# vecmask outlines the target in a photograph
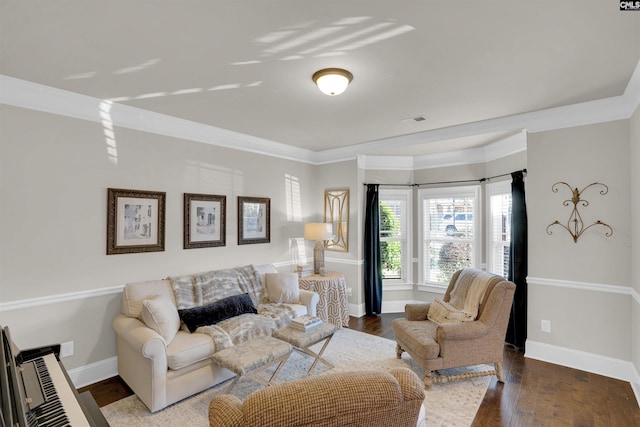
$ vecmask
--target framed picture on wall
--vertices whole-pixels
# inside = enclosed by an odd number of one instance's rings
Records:
[[[165,251],[165,220],[166,192],[161,192],[125,189],[108,188],[107,215],[107,255],[146,252]]]
[[[209,247],[225,246],[226,242],[226,196],[220,195],[212,195],[188,193],[184,193],[184,249],[202,248]]]
[[[249,244],[270,243],[270,198],[245,197],[239,196],[238,199],[238,245]]]

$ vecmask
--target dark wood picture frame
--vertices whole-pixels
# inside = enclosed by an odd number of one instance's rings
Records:
[[[166,196],[164,192],[112,188],[108,188],[107,203],[107,255],[165,251],[165,230]]]
[[[247,197],[239,196],[238,199],[238,245],[265,243],[270,243],[270,198]]]
[[[183,224],[184,236],[183,245],[184,249],[189,249],[226,246],[226,196],[222,195],[216,195],[189,193],[184,193],[184,208],[183,206],[184,220]]]

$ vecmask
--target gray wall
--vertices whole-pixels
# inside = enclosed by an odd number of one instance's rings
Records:
[[[366,183],[395,184],[424,184],[455,181],[476,180],[510,173],[527,168],[527,158],[526,151],[486,162],[467,165],[411,170],[382,170],[370,169],[364,170],[364,177]],[[383,311],[403,312],[405,303],[417,301],[431,302],[435,297],[441,295],[421,290],[417,286],[412,290],[392,290],[387,287],[383,292]],[[419,225],[419,211],[418,188],[413,188],[413,201],[412,224],[414,237],[418,235]],[[418,259],[420,240],[416,237],[412,242],[412,259]],[[480,253],[480,260],[483,265],[486,261],[486,246],[484,241],[478,249]],[[419,279],[419,262],[413,262],[413,282],[417,283]],[[453,184],[433,184],[419,187],[422,188],[430,188]],[[508,179],[508,177],[501,177],[490,181],[493,182]],[[481,207],[486,203],[482,194],[480,200]],[[483,221],[482,228],[486,227]],[[484,190],[484,184],[480,185]]]
[[[625,120],[533,134],[528,138],[528,173],[527,202],[529,225],[529,294],[528,339],[534,341],[631,361],[631,307],[629,295],[616,292],[631,286],[630,182],[629,153],[629,122]],[[571,192],[562,187],[556,194],[550,189],[556,181],[565,181],[573,188],[581,189],[594,182],[604,183],[610,188],[606,195],[599,195],[600,188],[591,188],[583,194],[590,206],[579,208],[586,226],[600,219],[614,228],[612,237],[606,237],[604,227],[594,227],[583,234],[576,244],[567,231],[555,225],[552,236],[546,233],[546,227],[555,220],[567,223],[572,208],[563,205],[563,201],[571,198]],[[551,333],[540,332],[541,319],[552,321]]]
[[[74,340],[75,355],[63,360],[68,369],[74,370],[115,358],[115,339],[109,323],[119,309],[119,291],[123,283],[249,263],[271,262],[288,271],[297,260],[289,240],[302,238],[303,222],[323,220],[323,190],[333,188],[350,188],[349,252],[326,252],[327,263],[330,269],[344,272],[353,293],[349,300],[353,315],[362,309],[362,256],[360,244],[362,232],[363,182],[427,182],[454,179],[472,179],[528,168],[527,199],[529,213],[530,267],[529,340],[535,345],[526,352],[533,354],[545,346],[574,355],[580,353],[633,364],[636,379],[640,364],[640,293],[639,227],[630,219],[639,217],[637,164],[640,160],[640,113],[636,112],[633,119],[538,133],[528,135],[528,152],[480,165],[398,172],[362,170],[355,160],[317,166],[122,128],[115,128],[117,163],[108,145],[102,124],[6,106],[0,107],[1,133],[0,142],[0,323],[11,327],[19,347]],[[105,256],[106,220],[106,189],[112,187],[167,191],[166,252]],[[182,250],[182,195],[185,191],[227,195],[227,247]],[[608,195],[584,194],[590,204],[584,211],[585,220],[601,219],[614,227],[614,236],[606,237],[597,229],[590,230],[576,243],[560,230],[549,236],[544,230],[551,221],[569,217],[561,195],[551,192],[552,183],[563,180],[579,188],[597,180],[610,186]],[[272,198],[271,244],[240,246],[236,245],[236,197],[240,195]],[[290,219],[292,208],[286,199],[287,176],[295,177],[300,186],[299,212]],[[540,319],[552,321],[552,333],[540,332]],[[425,300],[432,296],[415,291],[411,298]],[[312,242],[305,242],[306,256],[312,255]]]
[[[637,110],[631,119],[528,134],[527,151],[483,164],[404,171],[364,170],[363,175],[366,182],[401,183],[405,180],[420,183],[455,180],[471,180],[527,168],[527,203],[529,226],[529,287],[527,356],[631,381],[636,393],[640,397],[640,292],[640,260],[639,256],[640,228],[632,218],[640,218],[640,202],[637,196],[640,188],[640,174],[635,166],[640,162],[640,114]],[[615,231],[611,237],[606,237],[604,227],[595,227],[586,231],[575,244],[569,233],[555,226],[550,236],[546,231],[547,226],[557,219],[566,224],[572,209],[562,204],[572,196],[564,187],[556,194],[550,188],[559,180],[581,189],[594,182],[605,183],[610,191],[602,196],[599,188],[587,190],[583,195],[590,205],[579,209],[587,226],[597,220],[609,223]],[[386,302],[410,298],[405,291],[384,292]],[[436,295],[414,288],[413,300],[429,301]],[[540,320],[551,320],[551,333],[541,332]],[[414,240],[414,258],[419,251]],[[414,212],[414,226],[417,227],[417,212]],[[486,261],[483,244],[481,261]]]
[[[351,290],[351,294],[348,298],[351,313],[356,314],[363,298],[361,293],[362,289],[361,244],[361,226],[362,216],[360,212],[361,189],[357,177],[357,162],[352,160],[318,166],[315,177],[316,183],[314,194],[320,194],[320,203],[315,206],[316,220],[322,222],[324,218],[324,191],[332,189],[349,189],[349,217],[348,252],[329,250],[325,251],[325,265],[331,270],[338,271],[344,274],[347,287]]]
[[[102,124],[18,108],[3,106],[0,110],[2,134],[0,141],[0,285],[1,299],[0,324],[9,326],[18,345],[22,348],[74,340],[75,354],[63,360],[67,369],[73,369],[115,357],[115,338],[109,323],[119,309],[119,289],[127,282],[163,278],[168,276],[253,263],[274,263],[287,270],[292,270],[294,257],[288,240],[303,237],[303,223],[311,218],[316,221],[323,197],[316,183],[316,166],[122,128],[115,128],[116,152],[109,153]],[[166,191],[166,244],[164,252],[106,256],[106,204],[108,187]],[[227,195],[226,247],[183,250],[183,192]],[[271,243],[237,246],[237,196],[271,197]],[[293,207],[286,197],[287,175],[295,177],[300,184],[298,211],[291,217]],[[308,254],[312,257],[312,243],[305,242]]]
[[[637,220],[640,216],[640,168],[637,167],[640,165],[640,107],[635,112],[630,121],[630,150],[631,190],[630,194],[631,204],[631,230],[632,234],[631,251],[631,267],[632,285],[635,292],[633,294],[634,298],[631,303],[632,307],[632,347],[633,361],[636,371],[640,373],[640,224]]]

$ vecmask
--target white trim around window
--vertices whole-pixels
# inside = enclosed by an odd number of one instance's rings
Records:
[[[379,189],[379,200],[399,201],[403,211],[400,213],[401,231],[399,238],[401,242],[402,265],[401,270],[401,278],[397,279],[383,279],[383,287],[385,291],[392,290],[400,290],[413,289],[413,274],[412,251],[412,231],[413,193],[413,189]]]
[[[506,278],[507,270],[503,271],[496,271],[493,265],[497,263],[503,264],[508,257],[505,255],[505,260],[494,260],[497,254],[500,258],[501,254],[494,252],[497,246],[498,251],[501,244],[507,248],[510,248],[510,230],[511,208],[510,204],[511,186],[511,181],[505,180],[503,181],[488,183],[486,186],[486,198],[485,203],[487,215],[486,220],[486,270],[490,272],[502,275]],[[508,206],[501,206],[502,209],[507,208],[507,212],[494,212],[494,207],[492,204],[492,196],[508,196],[509,201]],[[497,215],[506,216],[503,220],[508,220],[510,224],[502,224],[496,221]],[[498,236],[506,232],[508,234],[498,241]],[[507,230],[499,230],[495,230],[496,227],[505,227]]]
[[[418,209],[419,213],[419,232],[418,237],[420,242],[418,250],[419,256],[419,289],[424,291],[445,293],[448,283],[427,280],[428,260],[425,259],[425,246],[430,241],[430,237],[426,233],[428,224],[425,224],[425,201],[432,199],[463,198],[471,199],[473,204],[473,236],[471,240],[465,240],[472,244],[471,261],[471,267],[480,267],[480,247],[482,240],[482,229],[480,225],[482,217],[482,210],[480,204],[480,185],[475,185],[471,186],[447,187],[438,188],[422,189],[418,193],[419,205]],[[460,239],[450,238],[451,241],[462,241],[465,239]],[[449,237],[441,237],[440,240],[447,240]]]

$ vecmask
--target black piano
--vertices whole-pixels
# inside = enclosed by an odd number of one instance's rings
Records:
[[[0,427],[62,427],[66,426],[77,427],[100,427],[109,425],[89,392],[78,394],[59,358],[60,346],[55,345],[20,351],[16,347],[11,339],[8,327],[0,328],[3,350],[0,354],[0,361],[2,365],[0,372]]]

